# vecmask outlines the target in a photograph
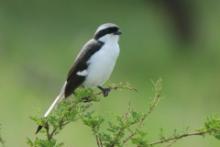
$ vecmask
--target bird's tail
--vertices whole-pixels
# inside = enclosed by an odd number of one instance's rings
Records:
[[[48,116],[51,112],[59,103],[60,102],[65,98],[64,91],[65,93],[65,89],[67,82],[65,82],[59,94],[55,99],[51,105],[50,105],[49,109],[45,112],[44,117],[44,118]],[[44,126],[39,125],[35,133],[37,134],[42,128]]]

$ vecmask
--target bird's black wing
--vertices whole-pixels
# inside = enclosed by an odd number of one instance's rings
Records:
[[[75,62],[69,72],[67,78],[67,83],[65,87],[65,91],[64,92],[65,98],[71,95],[77,87],[79,87],[84,81],[86,77],[81,75],[77,75],[77,72],[79,72],[87,69],[88,68],[88,64],[87,62],[93,54],[100,50],[103,45],[103,43],[99,41],[93,39],[89,41],[88,41],[81,50],[76,59]]]

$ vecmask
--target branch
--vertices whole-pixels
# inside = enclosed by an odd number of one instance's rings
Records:
[[[109,91],[116,90],[114,91],[121,90],[126,90],[133,91],[137,92],[137,89],[132,87],[129,83],[126,82],[126,83],[121,82],[116,84],[113,83],[109,85],[108,86],[107,88],[111,90]],[[92,91],[91,93],[86,96],[81,97],[80,100],[82,102],[90,102],[94,101],[93,102],[99,101],[101,100],[96,97],[101,96],[104,94],[101,92],[92,93],[94,92]]]
[[[189,137],[192,136],[203,136],[209,133],[206,129],[205,131],[197,131],[189,133],[186,133],[170,137],[158,140],[148,144],[150,146],[158,145],[159,144],[168,143],[172,141],[176,142],[177,141],[183,138]]]
[[[96,139],[96,142],[98,146],[99,147],[103,147],[102,142],[99,136],[97,134],[95,135]]]
[[[94,102],[98,102],[101,100],[102,92],[94,92],[90,89],[80,89],[76,91],[74,99],[68,99],[62,102],[49,117],[40,119],[34,118],[32,119],[38,124],[44,126],[44,130],[40,132],[45,135],[45,139],[40,139],[36,137],[33,143],[29,138],[28,143],[31,147],[62,147],[64,143],[58,144],[54,137],[56,135],[68,124],[75,121],[80,120],[87,126],[90,127],[94,135],[98,147],[102,147],[106,146],[108,147],[125,146],[130,141],[134,146],[141,147],[146,147],[144,146],[152,147],[161,144],[165,144],[170,147],[176,142],[181,139],[193,136],[203,136],[207,134],[211,135],[220,140],[220,120],[215,118],[210,118],[206,121],[203,129],[198,130],[190,132],[186,131],[183,133],[178,133],[174,132],[174,135],[168,137],[162,136],[158,138],[158,140],[150,142],[145,139],[147,133],[143,131],[143,127],[146,120],[149,116],[156,108],[161,98],[161,88],[162,90],[161,79],[154,83],[154,95],[150,104],[146,112],[144,113],[137,112],[131,109],[130,104],[127,112],[121,116],[117,116],[115,121],[110,121],[106,122],[105,117],[99,116],[94,115],[94,112],[90,108]],[[113,84],[107,87],[111,90],[119,90],[126,89],[132,91],[138,91],[127,84],[120,83],[118,84]],[[107,129],[102,123],[109,123]]]
[[[139,127],[143,127],[144,123],[144,122],[147,118],[154,110],[157,106],[161,98],[162,84],[162,79],[157,80],[154,84],[154,82],[151,83],[153,83],[154,91],[155,91],[154,94],[154,98],[153,96],[152,101],[150,105],[149,106],[148,110],[141,118],[138,123],[139,123]],[[137,134],[137,130],[135,131],[129,131],[131,132],[128,137],[123,140],[123,145],[124,145],[130,140]]]
[[[161,97],[162,85],[161,86],[162,82],[162,79],[158,79],[160,80],[156,81],[156,83],[152,82],[154,87],[154,92],[155,90],[154,96],[152,102],[149,107],[149,109],[145,114],[140,121],[140,126],[143,126],[144,122],[148,116],[152,113],[159,103]]]
[[[0,133],[0,145],[1,143],[3,147],[5,146],[5,142]],[[1,127],[1,123],[0,126]],[[1,132],[1,128],[0,129]]]
[[[39,132],[44,134],[46,139],[47,140],[42,140],[38,138],[37,137],[33,143],[29,138],[28,143],[33,146],[36,143],[43,142],[47,144],[57,145],[55,139],[54,141],[54,136],[60,132],[66,125],[79,119],[83,120],[84,118],[88,117],[87,114],[92,114],[91,110],[89,108],[92,106],[93,102],[99,102],[101,99],[103,93],[101,92],[95,92],[91,89],[83,88],[79,88],[74,94],[74,99],[69,98],[59,104],[57,108],[46,118],[42,118],[40,119],[32,117],[32,121],[33,120],[39,125],[43,126],[43,129]],[[112,84],[107,87],[111,90],[125,90],[136,91],[136,89],[131,87],[128,83],[120,83],[118,84]],[[97,143],[99,147],[103,147],[101,139],[97,132],[98,132],[96,129],[97,125],[93,125],[97,123],[98,122],[93,122],[92,125],[96,137]]]

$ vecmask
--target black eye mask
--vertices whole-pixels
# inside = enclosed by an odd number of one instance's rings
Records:
[[[95,34],[94,38],[97,40],[98,39],[102,37],[107,34],[117,33],[119,29],[117,28],[119,27],[109,27],[109,28],[102,30]]]

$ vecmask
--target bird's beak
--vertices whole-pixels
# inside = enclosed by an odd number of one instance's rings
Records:
[[[123,33],[120,31],[118,31],[113,34],[117,35],[121,35]]]

